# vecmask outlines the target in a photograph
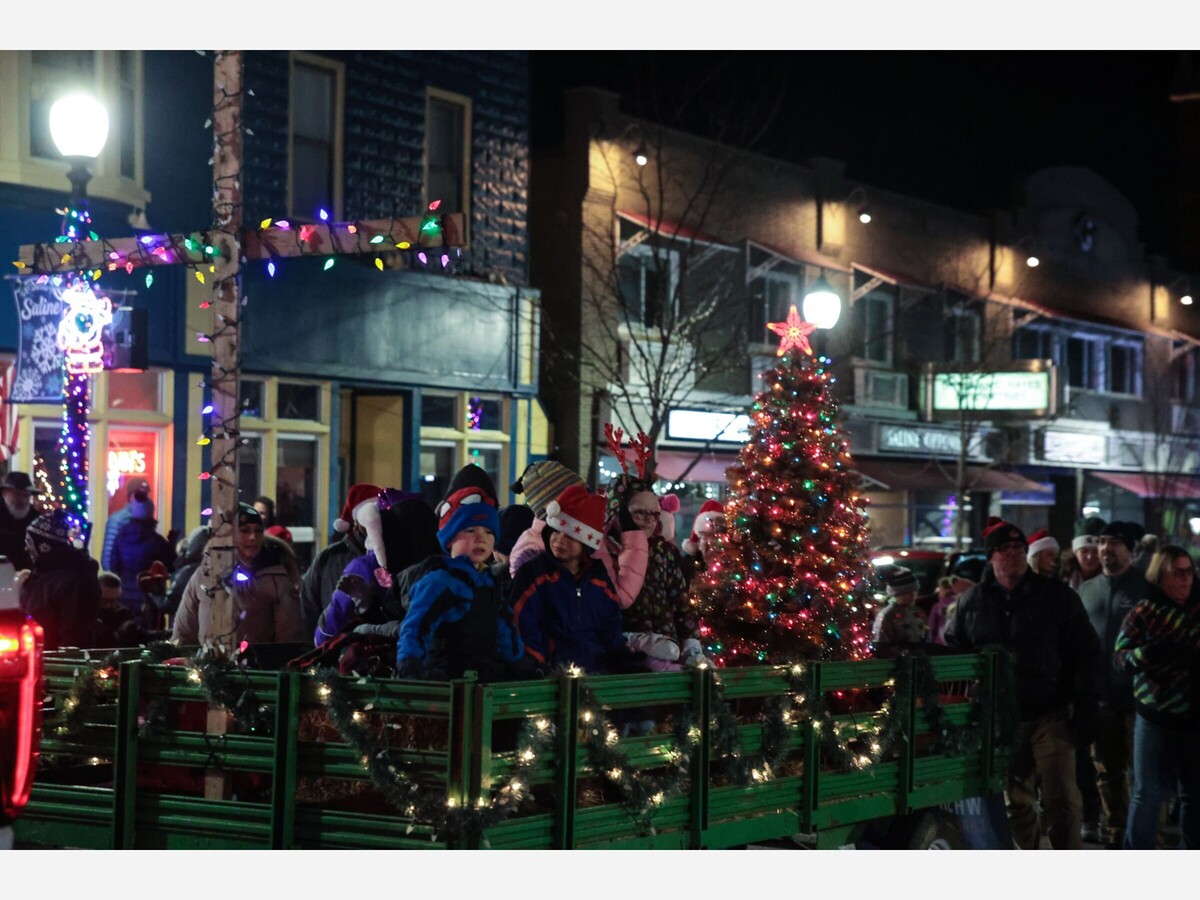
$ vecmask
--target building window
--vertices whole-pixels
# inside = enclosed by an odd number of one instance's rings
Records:
[[[29,120],[30,145],[29,150],[31,156],[54,160],[63,159],[52,139],[49,126],[49,111],[54,102],[62,96],[76,90],[96,91],[96,52],[89,50],[70,50],[38,51],[31,51],[31,68]]]
[[[136,51],[123,50],[118,52],[118,115],[117,130],[119,138],[119,173],[123,177],[135,180],[137,168],[137,132],[138,118],[137,111],[138,55]]]
[[[503,451],[502,445],[482,444],[472,444],[468,454],[468,463],[472,463],[483,469],[497,486],[505,481],[502,473]]]
[[[162,406],[160,373],[154,371],[136,372],[114,372],[108,372],[108,386],[109,408],[115,410],[161,411]]]
[[[286,382],[280,381],[278,385],[276,418],[313,421],[321,421],[320,399],[321,391],[319,385]]]
[[[627,251],[621,256],[618,265],[618,285],[621,302],[628,324],[636,324],[649,328],[662,329],[670,324],[665,314],[670,310],[672,319],[676,310],[675,285],[677,280],[679,260],[677,252],[661,249],[657,251],[642,244]]]
[[[1197,383],[1198,367],[1196,361],[1196,354],[1194,350],[1189,350],[1172,362],[1172,400],[1183,403],[1194,403],[1200,395],[1197,391]]]
[[[1067,383],[1071,388],[1094,389],[1098,387],[1096,354],[1095,349],[1096,344],[1094,340],[1076,335],[1067,338],[1065,344],[1065,358],[1067,373]]]
[[[982,320],[978,311],[958,308],[952,308],[947,311],[945,337],[945,361],[964,363],[974,363],[979,361],[981,356]]]
[[[450,480],[457,470],[456,462],[455,445],[449,442],[428,442],[422,441],[420,449],[420,469],[421,491],[426,502],[435,507],[443,498]]]
[[[264,384],[261,380],[242,378],[239,383],[240,395],[241,415],[257,418],[261,418],[263,413]]]
[[[421,425],[427,427],[436,427],[458,429],[461,425],[458,415],[458,396],[423,393],[421,401]]]
[[[1013,334],[1013,358],[1022,360],[1043,359],[1055,360],[1057,356],[1055,349],[1054,334],[1047,329],[1039,328],[1022,327],[1017,329]]]
[[[294,53],[291,66],[290,208],[294,217],[316,219],[320,210],[324,209],[335,216],[340,212],[341,189],[340,140],[341,136],[342,70],[339,64]]]
[[[778,341],[778,336],[767,327],[768,323],[785,321],[791,305],[799,305],[799,281],[798,276],[772,271],[765,274],[755,282],[752,298],[751,340],[761,343],[771,344]]]
[[[1113,342],[1108,349],[1107,382],[1106,387],[1109,392],[1139,396],[1141,392],[1142,347],[1138,344],[1123,342]]]
[[[466,202],[469,194],[467,173],[469,169],[469,147],[467,141],[470,130],[470,99],[431,88],[427,96],[426,127],[426,204],[441,199],[441,210],[467,213]]]
[[[862,344],[862,359],[888,366],[892,365],[893,357],[892,345],[893,329],[893,299],[890,295],[879,292],[872,292],[861,298],[854,306],[858,313]]]

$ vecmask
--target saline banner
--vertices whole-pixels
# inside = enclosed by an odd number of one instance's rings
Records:
[[[63,396],[63,353],[57,345],[57,338],[65,304],[62,299],[62,288],[48,280],[39,284],[36,278],[14,280],[14,293],[19,329],[18,358],[9,403],[38,403],[61,404]]]

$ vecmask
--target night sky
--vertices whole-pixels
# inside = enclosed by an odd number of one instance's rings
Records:
[[[770,123],[750,149],[797,163],[821,155],[846,162],[846,177],[969,211],[1014,207],[1014,186],[1022,177],[1047,166],[1081,165],[1099,172],[1133,202],[1141,218],[1141,236],[1151,250],[1170,254],[1176,224],[1172,192],[1178,161],[1174,105],[1168,98],[1181,61],[1176,51],[856,52],[533,51],[534,148],[554,147],[561,124],[561,88],[589,83],[621,92],[623,111],[712,136],[724,126],[743,136],[752,123]],[[679,109],[684,97],[704,98]]]

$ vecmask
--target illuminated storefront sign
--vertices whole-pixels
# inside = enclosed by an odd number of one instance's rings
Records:
[[[1020,371],[961,373],[941,372],[932,374],[932,411],[936,413],[957,412],[961,409],[978,412],[1019,412],[1052,415],[1055,410],[1052,370]]]
[[[667,437],[671,440],[707,441],[742,444],[748,441],[750,420],[748,415],[696,410],[673,410],[668,414],[667,429]]]

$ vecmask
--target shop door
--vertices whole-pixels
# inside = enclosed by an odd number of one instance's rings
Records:
[[[353,393],[349,455],[353,482],[405,489],[407,485],[404,464],[404,447],[407,439],[405,425],[405,396],[399,393],[365,393],[357,391]]]

